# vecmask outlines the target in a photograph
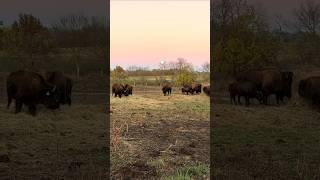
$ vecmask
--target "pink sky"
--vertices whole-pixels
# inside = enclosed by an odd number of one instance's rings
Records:
[[[210,61],[209,47],[210,31],[210,5],[209,0],[205,1],[132,1],[123,1],[111,0],[110,14],[110,29],[111,45],[110,49],[111,67],[118,65],[126,67],[134,65],[157,67],[160,61],[174,61],[179,57],[185,58],[189,62],[197,66]]]

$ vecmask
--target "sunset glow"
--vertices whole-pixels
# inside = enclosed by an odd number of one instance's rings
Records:
[[[126,67],[133,65],[157,67],[161,61],[174,61],[179,57],[185,58],[194,65],[199,66],[205,62],[209,62],[210,10],[209,1],[122,1],[112,0],[110,10],[110,35],[111,39],[110,44],[110,53],[111,66],[120,65]]]

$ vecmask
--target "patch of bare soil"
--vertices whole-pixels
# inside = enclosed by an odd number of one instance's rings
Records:
[[[209,134],[210,130],[209,119],[209,98],[204,95],[197,95],[189,96],[177,94],[169,96],[163,96],[161,93],[157,94],[150,94],[146,93],[118,99],[120,98],[111,97],[111,112],[112,129],[111,133],[112,151],[111,155],[112,173],[112,178],[123,177],[127,172],[132,178],[141,179],[159,178],[163,175],[167,175],[173,172],[180,167],[187,165],[192,165],[198,163],[209,164]]]

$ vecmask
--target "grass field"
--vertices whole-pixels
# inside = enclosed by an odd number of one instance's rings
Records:
[[[260,105],[256,104],[248,107],[231,105],[227,94],[222,92],[217,92],[213,109],[214,113],[214,126],[211,146],[213,149],[214,168],[212,169],[215,179],[237,179],[241,180],[254,179],[318,179],[320,178],[320,114],[318,109],[312,108],[302,100],[295,94],[295,97],[285,104],[279,105]]]
[[[35,180],[54,179],[105,179],[106,175],[108,155],[107,152],[107,143],[106,122],[107,118],[106,109],[106,94],[88,93],[78,93],[79,90],[85,90],[90,91],[98,88],[102,90],[103,79],[94,77],[95,81],[86,76],[80,80],[75,80],[75,91],[72,96],[72,106],[64,105],[58,110],[49,110],[38,104],[38,112],[36,117],[30,116],[25,107],[20,114],[14,114],[14,102],[10,109],[6,109],[6,96],[3,92],[0,99],[0,179],[31,179]],[[100,80],[100,84],[95,82]]]
[[[209,113],[210,109],[209,102],[209,98],[203,94],[190,96],[182,95],[179,93],[168,96],[163,96],[158,86],[154,90],[135,92],[133,96],[119,98],[111,97],[111,106],[110,110],[112,123],[111,140],[112,145],[111,150],[112,177],[116,179],[128,177],[140,179],[209,179]],[[159,93],[154,93],[157,89]]]

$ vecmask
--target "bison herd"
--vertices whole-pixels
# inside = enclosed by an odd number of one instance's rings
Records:
[[[289,101],[292,96],[292,92],[293,72],[287,71],[283,71],[272,69],[267,70],[255,70],[238,73],[235,78],[235,81],[229,84],[229,90],[231,104],[241,104],[240,98],[245,97],[245,104],[248,105],[250,104],[250,99],[253,98],[257,99],[261,104],[267,105],[269,101],[268,100],[270,95],[275,95],[277,104],[284,101],[285,96]],[[320,104],[320,76],[312,76],[307,78],[300,80],[298,90],[298,94],[303,98],[311,100],[315,104]],[[238,98],[238,102],[236,101],[236,97]]]
[[[71,105],[71,93],[73,84],[72,80],[61,72],[57,71],[51,72],[46,72],[45,77],[38,73],[34,72],[20,70],[9,74],[6,81],[8,101],[7,108],[9,108],[12,100],[15,100],[15,113],[21,112],[23,105],[27,106],[30,113],[34,116],[36,115],[36,105],[41,104],[50,109],[58,109],[61,104],[67,104]]]
[[[123,96],[121,95],[127,96],[132,95],[133,86],[127,84],[123,85],[123,84],[116,83],[112,85],[112,95],[113,95],[120,98]],[[192,94],[197,94],[201,93],[202,89],[201,90],[202,86],[201,84],[195,84],[191,85],[184,85],[181,89],[182,94],[186,94],[187,95]],[[163,84],[161,89],[164,96],[171,95],[173,89],[171,84],[170,83],[167,83]],[[204,86],[203,89],[204,93],[209,96],[210,96],[210,86]]]
[[[121,95],[127,96],[132,95],[133,88],[134,87],[128,84],[124,84],[126,85],[116,83],[112,85],[112,96],[113,94],[116,98],[118,96],[120,98],[123,96]]]

